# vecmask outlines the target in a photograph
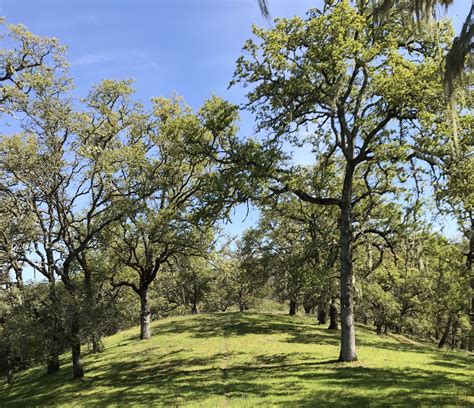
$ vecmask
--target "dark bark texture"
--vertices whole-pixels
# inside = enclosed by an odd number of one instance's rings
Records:
[[[324,305],[320,304],[318,308],[318,324],[326,324],[327,320],[326,311],[324,307]]]
[[[289,305],[289,315],[293,316],[296,315],[297,304],[296,301],[292,300],[290,300]]]
[[[330,323],[328,329],[329,330],[337,330],[338,328],[338,324],[337,320],[338,312],[337,307],[335,303],[335,299],[333,298],[330,305],[329,309],[329,313]]]

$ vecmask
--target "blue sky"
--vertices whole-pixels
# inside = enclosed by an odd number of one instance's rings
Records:
[[[243,102],[243,92],[240,88],[227,89],[244,41],[251,36],[251,24],[269,25],[260,15],[256,0],[41,0],[0,0],[0,14],[10,23],[24,23],[33,33],[57,37],[66,46],[72,74],[75,80],[78,96],[85,96],[92,85],[105,78],[121,79],[134,78],[138,99],[145,103],[153,96],[170,96],[173,91],[184,96],[188,104],[197,109],[213,92],[235,103]],[[321,4],[321,0],[269,0],[272,17],[303,15],[307,9]],[[252,210],[245,220],[246,210],[242,205],[235,212],[232,225],[227,227],[228,233],[237,234],[256,221],[257,215]],[[471,0],[455,0],[448,13],[453,19],[457,33],[471,5]],[[252,116],[242,113],[241,131],[243,135],[251,134],[253,126]],[[301,161],[307,161],[308,157],[300,157]]]

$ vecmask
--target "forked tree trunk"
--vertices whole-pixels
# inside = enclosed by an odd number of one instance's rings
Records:
[[[357,360],[355,337],[353,294],[352,245],[353,245],[352,222],[352,186],[354,170],[351,164],[347,164],[341,203],[340,232],[340,250],[341,270],[340,274],[341,296],[341,309],[340,313],[341,317],[341,346],[340,350],[339,361],[344,362],[349,362]]]
[[[150,329],[151,313],[148,303],[148,288],[142,288],[140,292],[140,302],[141,306],[140,321],[140,340],[150,339],[151,335]]]
[[[296,301],[292,300],[290,300],[289,305],[289,315],[294,316],[296,314],[296,310],[297,306]]]
[[[313,307],[311,304],[305,304],[303,305],[305,313],[306,314],[310,315]]]
[[[328,329],[329,330],[337,330],[338,328],[338,324],[337,320],[338,312],[335,302],[335,299],[333,298],[330,305],[329,312],[330,323]]]

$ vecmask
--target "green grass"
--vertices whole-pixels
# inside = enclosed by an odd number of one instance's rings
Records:
[[[314,318],[264,314],[223,313],[219,314],[168,318],[153,324],[153,338],[149,341],[137,341],[138,329],[134,328],[105,339],[106,350],[100,354],[84,356],[83,361],[87,376],[81,381],[72,381],[68,355],[64,355],[62,371],[52,376],[44,375],[42,366],[17,374],[15,385],[0,387],[0,407],[61,406],[169,406],[242,407],[265,406],[339,407],[356,406],[364,407],[425,406],[473,406],[471,356],[461,352],[441,352],[431,347],[393,336],[377,336],[371,331],[362,327],[358,328],[358,347],[359,363],[337,364],[339,333],[330,332],[314,324]]]

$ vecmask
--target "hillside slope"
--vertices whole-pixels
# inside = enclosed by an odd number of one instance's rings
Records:
[[[304,406],[311,407],[334,406],[431,406],[452,405],[467,406],[474,405],[472,390],[472,357],[462,352],[442,352],[426,346],[406,343],[389,336],[377,336],[363,328],[358,328],[358,350],[360,363],[338,364],[335,360],[338,354],[338,332],[330,332],[314,324],[314,319],[281,315],[225,313],[219,314],[167,318],[153,324],[153,338],[149,341],[137,341],[138,329],[134,328],[105,339],[106,350],[102,354],[85,356],[83,360],[87,376],[83,381],[75,382],[71,380],[71,368],[66,355],[61,371],[53,376],[43,375],[43,368],[35,368],[17,375],[15,384],[9,388],[3,385],[0,389],[0,407],[61,406],[231,406]]]

